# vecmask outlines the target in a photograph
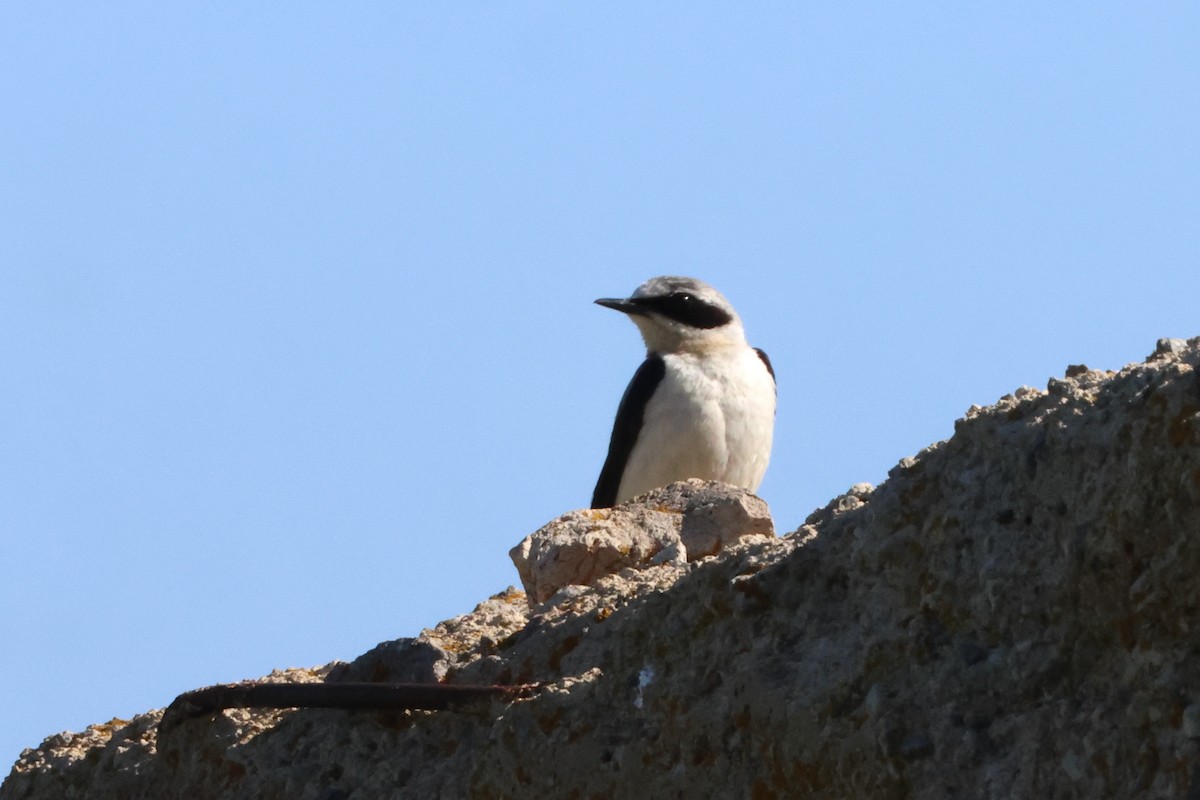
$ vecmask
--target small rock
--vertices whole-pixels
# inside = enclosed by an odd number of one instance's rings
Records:
[[[332,668],[325,681],[330,683],[357,682],[400,683],[435,683],[445,676],[450,657],[447,652],[427,642],[411,638],[404,638],[384,642],[349,663],[339,664]]]
[[[900,459],[898,463],[889,470],[888,475],[889,478],[897,478],[913,468],[919,463],[917,459],[911,456],[907,456]]]
[[[672,484],[639,497],[612,509],[591,509],[569,512],[528,536],[510,552],[532,606],[546,601],[565,585],[592,585],[600,578],[628,568],[642,569],[662,564],[678,564],[719,553],[725,546],[748,536],[774,536],[774,526],[766,503],[746,490],[720,483],[691,480]]]
[[[1146,361],[1150,362],[1160,360],[1183,352],[1188,348],[1188,343],[1185,339],[1171,338],[1161,338],[1157,340],[1155,350],[1151,355],[1147,357]]]

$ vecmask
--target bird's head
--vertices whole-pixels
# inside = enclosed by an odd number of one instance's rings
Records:
[[[701,353],[728,347],[745,346],[744,331],[740,320],[729,301],[713,287],[697,279],[677,276],[661,276],[646,281],[627,299],[603,298],[596,300],[597,304],[623,312],[638,326],[649,351],[659,353],[692,352]]]

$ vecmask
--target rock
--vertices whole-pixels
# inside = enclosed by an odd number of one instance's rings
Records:
[[[453,618],[423,632],[416,638],[406,638],[384,642],[349,663],[338,662],[330,666],[324,681],[331,683],[373,682],[382,683],[441,683],[450,671],[461,668],[463,664],[492,652],[498,644],[526,626],[528,617],[525,593],[510,587],[480,604],[469,614]]]
[[[381,643],[352,662],[337,664],[330,670],[325,682],[431,683],[438,682],[445,676],[450,659],[448,653],[426,641],[408,638]]]
[[[1189,347],[1190,342],[1182,339],[1162,338],[1157,341],[1155,349],[1151,355],[1147,357],[1147,361],[1154,361],[1181,354]]]
[[[612,509],[590,509],[566,513],[524,539],[510,553],[532,605],[544,602],[568,585],[593,585],[599,578],[631,568],[635,569],[668,563],[678,564],[717,554],[730,543],[748,536],[774,536],[773,523],[766,503],[746,490],[720,483],[691,480],[661,488]]]
[[[678,502],[640,500],[604,516],[577,511],[523,543],[523,558],[536,576],[529,597],[509,589],[466,614],[360,660],[354,669],[404,671],[410,657],[451,683],[541,683],[542,690],[529,699],[440,712],[234,711],[185,723],[160,738],[156,712],[52,738],[23,754],[0,789],[0,800],[21,798],[366,797],[746,797],[1063,798],[1200,797],[1200,608],[1194,585],[1200,559],[1200,339],[1160,345],[1149,360],[1114,373],[1073,368],[1043,391],[1025,387],[956,421],[954,437],[901,462],[878,488],[853,487],[785,537],[741,536],[706,521],[697,540],[716,535],[720,552],[688,561],[703,545],[683,539],[690,500],[708,489],[677,488]],[[552,551],[574,567],[561,573],[538,559]],[[328,668],[275,678],[322,680]]]

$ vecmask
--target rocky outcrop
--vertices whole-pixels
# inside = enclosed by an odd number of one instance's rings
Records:
[[[660,515],[653,536],[635,528],[600,536],[585,516],[559,522],[516,549],[536,587],[532,597],[511,589],[413,639],[383,645],[352,664],[274,675],[271,680],[421,680],[476,684],[539,682],[544,688],[532,697],[435,712],[228,711],[157,734],[158,712],[58,736],[23,754],[0,790],[0,798],[233,797],[279,798],[506,797],[1128,798],[1200,796],[1200,457],[1200,340],[1162,342],[1147,362],[1113,373],[1074,367],[1042,391],[1024,388],[989,408],[971,408],[950,439],[901,462],[877,490],[860,484],[782,538],[728,536],[701,558],[679,537],[688,513],[645,497],[604,519]],[[685,486],[674,491],[698,496],[714,487]]]

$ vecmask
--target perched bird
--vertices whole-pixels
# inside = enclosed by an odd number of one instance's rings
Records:
[[[592,508],[607,508],[674,481],[692,478],[722,481],[756,491],[763,477],[771,450],[776,403],[775,376],[765,352],[748,346],[740,319],[729,302],[710,285],[692,278],[662,275],[644,283],[627,299],[597,299],[595,303],[623,312],[638,326],[647,347],[647,356],[624,393],[617,412],[607,456],[592,497]]]

